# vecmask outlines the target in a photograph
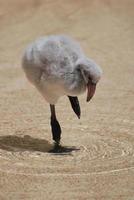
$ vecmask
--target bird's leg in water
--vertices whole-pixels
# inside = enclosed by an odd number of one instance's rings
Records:
[[[61,133],[61,128],[59,122],[57,121],[55,109],[55,105],[51,105],[50,103],[51,117],[51,127],[53,139],[55,142],[55,149],[57,146],[57,149],[60,145]]]
[[[68,96],[69,100],[70,100],[71,106],[73,110],[79,119],[80,119],[81,112],[78,98],[76,97]]]

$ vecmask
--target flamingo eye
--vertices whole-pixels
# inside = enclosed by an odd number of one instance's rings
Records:
[[[88,82],[93,85],[97,85],[96,84],[92,78],[91,77],[90,75],[88,78]]]
[[[88,80],[92,82],[92,79],[89,75]]]

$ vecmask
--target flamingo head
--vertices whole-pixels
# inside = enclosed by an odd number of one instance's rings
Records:
[[[77,66],[81,72],[82,76],[84,81],[87,86],[87,102],[89,102],[94,95],[95,94],[96,86],[101,77],[102,73],[102,71],[99,65],[96,64],[93,60],[86,58],[82,58],[77,61]]]

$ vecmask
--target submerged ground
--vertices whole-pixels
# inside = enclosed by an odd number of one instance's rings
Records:
[[[59,0],[55,1],[49,0],[20,0],[4,1],[0,0],[0,111],[0,200],[45,200],[43,199],[62,200],[134,200],[134,89],[134,61],[133,57],[134,49],[134,4],[132,0],[115,1],[105,0],[101,1],[97,0],[91,1],[71,0],[65,1]],[[26,79],[20,65],[21,56],[25,46],[30,42],[39,36],[53,34],[60,34],[64,33],[74,37],[79,41],[87,54],[103,67],[103,77],[98,85],[96,95],[90,103],[86,104],[86,95],[80,96],[80,101],[82,112],[82,116],[79,121],[72,111],[67,98],[65,97],[61,98],[57,105],[57,114],[63,130],[62,139],[62,144],[73,150],[66,154],[56,155],[48,153],[52,146],[49,122],[50,113],[48,104],[44,100]]]

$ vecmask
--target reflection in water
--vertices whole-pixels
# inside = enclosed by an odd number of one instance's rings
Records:
[[[59,145],[55,145],[57,146],[53,146],[53,148],[48,152],[51,153],[58,155],[60,154],[61,155],[71,155],[71,152],[75,151],[79,151],[80,149],[81,148],[77,148],[73,146],[71,147],[67,147]]]

